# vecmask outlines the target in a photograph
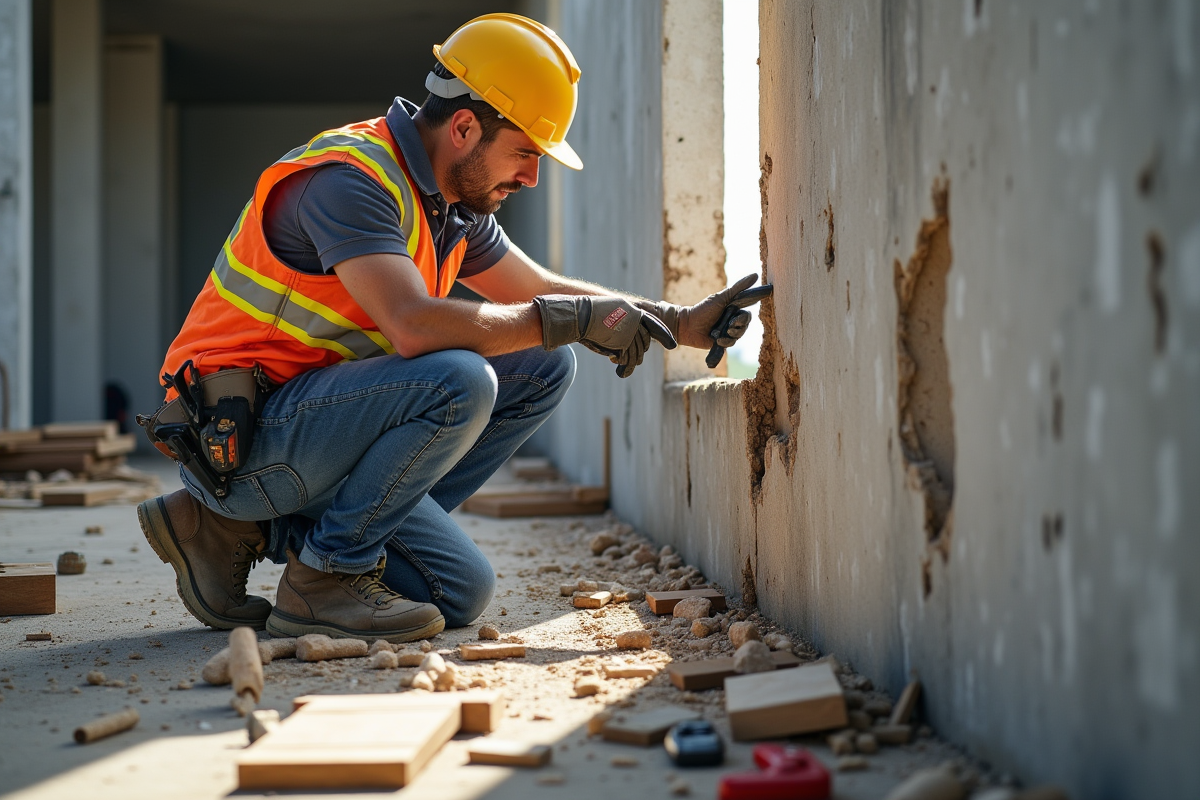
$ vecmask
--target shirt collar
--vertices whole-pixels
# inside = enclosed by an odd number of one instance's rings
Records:
[[[437,185],[429,158],[413,119],[420,107],[403,98],[396,97],[386,116],[388,126],[399,147],[404,161],[422,193],[428,196],[440,197],[440,190]]]

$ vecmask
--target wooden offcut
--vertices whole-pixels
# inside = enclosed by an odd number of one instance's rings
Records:
[[[550,762],[553,749],[543,744],[530,744],[511,740],[495,739],[489,737],[471,743],[468,749],[469,763],[486,765],[524,767],[540,767]]]
[[[657,615],[671,614],[679,601],[691,597],[700,597],[709,599],[711,604],[711,612],[716,613],[725,611],[727,607],[725,597],[719,591],[709,588],[674,591],[647,592],[645,596],[651,612]]]
[[[828,664],[813,664],[795,668],[731,677],[725,680],[726,706],[733,739],[742,741],[769,738],[777,738],[847,726],[848,719],[842,687]]]
[[[100,457],[116,456],[133,452],[136,448],[136,437],[132,434],[125,434],[107,438],[51,438],[11,444],[6,447],[7,452],[17,454],[71,452],[85,452]]]
[[[44,473],[50,473],[60,469],[67,470],[78,475],[111,470],[123,463],[123,456],[105,457],[98,457],[89,452],[73,451],[33,453],[0,453],[0,473],[23,473],[29,470],[33,470]]]
[[[559,476],[558,471],[548,458],[536,457],[514,457],[509,460],[510,469],[514,477],[523,480],[556,480]]]
[[[477,495],[467,499],[462,507],[465,512],[498,518],[508,518],[542,516],[583,516],[603,513],[608,506],[607,491],[602,499],[575,499],[574,488],[569,486],[562,489],[514,494]]]
[[[237,757],[239,791],[306,790],[398,789],[410,783],[444,744],[461,728],[461,710],[457,703],[397,705],[376,710],[336,708],[315,701],[285,719],[278,729],[259,739]]]
[[[74,438],[91,438],[112,439],[118,436],[119,429],[117,421],[107,420],[100,420],[96,421],[88,421],[55,423],[47,424],[41,427],[42,438],[47,439]]]
[[[53,563],[0,563],[0,615],[43,615],[56,613],[56,572]]]
[[[37,428],[29,428],[31,429],[8,430],[0,430],[0,452],[4,452],[12,447],[40,441],[42,437],[41,429]]]
[[[293,700],[293,709],[297,711],[315,703],[314,707],[328,712],[339,711],[347,713],[362,711],[376,711],[409,708],[419,705],[458,705],[461,709],[460,731],[464,733],[487,734],[493,732],[503,719],[506,708],[506,701],[503,694],[495,690],[473,689],[460,692],[435,693],[407,692],[395,694],[319,695],[300,696]]]
[[[612,598],[612,594],[607,591],[599,591],[595,592],[576,592],[573,596],[573,607],[583,609],[599,609],[611,602]]]
[[[662,743],[669,728],[681,722],[699,719],[700,715],[696,711],[678,706],[665,706],[656,709],[633,713],[617,713],[602,724],[601,735],[606,740],[616,742],[646,746]]]
[[[922,686],[919,680],[914,679],[907,684],[898,701],[893,708],[889,721],[891,726],[905,725],[909,723],[920,696]]]
[[[673,662],[667,666],[667,672],[672,684],[681,690],[696,691],[723,687],[726,679],[735,676],[734,661],[733,657],[723,657],[687,662]],[[770,654],[777,670],[796,667],[801,664],[801,660],[788,651],[775,651]]]
[[[461,657],[465,660],[470,661],[524,657],[526,652],[524,644],[489,642],[484,643],[461,644],[459,648]]]
[[[90,483],[73,483],[60,485],[50,484],[39,487],[38,494],[44,506],[75,506],[88,507],[103,504],[119,498],[130,489],[130,484],[119,481],[101,481]]]

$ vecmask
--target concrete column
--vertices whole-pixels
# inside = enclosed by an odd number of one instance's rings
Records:
[[[725,287],[723,229],[724,177],[722,0],[662,0],[663,49],[662,76],[663,258],[663,298],[673,303],[690,304]],[[705,366],[706,351],[682,347],[666,353],[666,381],[675,381],[726,375],[724,362],[715,373]]]
[[[22,427],[30,424],[32,386],[32,183],[31,13],[29,0],[0,0],[0,363],[3,367],[0,383],[0,427]]]
[[[164,130],[162,40],[153,36],[108,37],[105,44],[104,66],[103,163],[103,236],[104,248],[102,328],[103,334],[104,379],[124,389],[130,400],[129,415],[152,412],[161,403],[162,391],[156,378],[166,345],[163,339],[164,294],[163,237]]]
[[[103,295],[101,282],[102,242],[101,184],[102,176],[102,0],[53,0],[51,25],[52,159],[51,193],[52,223],[52,418],[57,420],[94,419],[102,416],[103,380],[101,311]]]

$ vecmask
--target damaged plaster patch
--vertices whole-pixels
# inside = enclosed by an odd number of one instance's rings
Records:
[[[895,260],[894,275],[898,306],[897,335],[899,436],[910,488],[923,495],[927,549],[923,561],[923,587],[926,595],[932,590],[930,569],[933,552],[940,553],[944,561],[949,556],[952,531],[955,449],[952,391],[944,334],[948,274],[952,261],[949,231],[948,204],[949,180],[937,179],[932,190],[935,218],[922,221],[913,253],[906,266]]]

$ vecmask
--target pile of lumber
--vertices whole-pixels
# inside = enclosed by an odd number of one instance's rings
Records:
[[[0,474],[23,476],[31,470],[45,475],[61,470],[66,470],[79,477],[109,472],[124,464],[126,455],[136,449],[135,434],[119,434],[116,421],[56,423],[28,429],[0,431]]]

